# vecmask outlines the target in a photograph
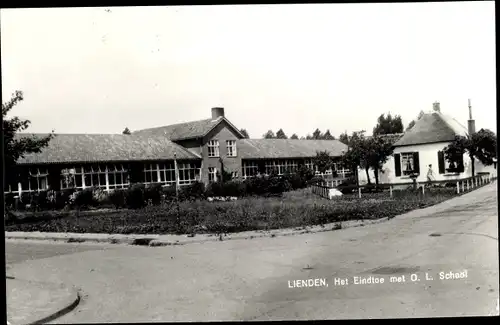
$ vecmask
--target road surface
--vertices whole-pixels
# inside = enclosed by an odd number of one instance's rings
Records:
[[[294,236],[161,247],[139,247],[111,245],[51,244],[7,242],[7,259],[15,276],[42,278],[51,281],[60,281],[81,287],[86,296],[76,310],[55,321],[60,323],[179,321],[331,319],[498,315],[498,224],[496,184],[491,184],[438,206],[408,214],[383,223],[331,232]],[[384,278],[385,283],[367,284],[354,284],[356,276],[358,281]],[[440,271],[445,275],[451,272],[463,278],[453,279],[440,279]],[[323,286],[298,287],[306,279]],[[405,277],[405,282],[390,282],[391,275],[395,281]]]

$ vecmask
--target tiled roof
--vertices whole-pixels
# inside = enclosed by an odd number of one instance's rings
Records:
[[[347,146],[339,141],[337,140],[305,140],[283,139],[242,139],[238,141],[238,154],[244,159],[278,158],[300,158],[315,157],[318,151],[328,151],[333,156],[342,156],[342,150],[347,150]]]
[[[467,135],[467,130],[463,126],[454,119],[450,117],[437,112],[425,114],[418,120],[413,127],[404,134],[394,145],[399,146],[414,145],[450,141],[454,140],[455,135]]]
[[[200,159],[198,157],[184,148],[170,141],[164,137],[148,137],[136,135],[110,134],[57,134],[40,153],[26,155],[18,161],[19,164],[52,163],[89,162],[154,160],[173,159],[175,152],[178,159]],[[20,133],[15,137],[22,137],[31,136],[42,137],[48,134],[34,134]]]
[[[152,128],[145,129],[136,131],[131,134],[157,136],[164,136],[173,141],[187,139],[203,137],[224,119],[222,117],[215,119],[207,119],[188,122]]]

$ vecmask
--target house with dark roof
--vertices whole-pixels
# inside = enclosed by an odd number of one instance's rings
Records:
[[[475,131],[475,122],[472,118],[472,110],[469,105],[468,129],[452,117],[441,112],[440,103],[436,102],[433,106],[433,110],[424,114],[411,129],[400,135],[394,143],[394,150],[393,154],[384,165],[379,177],[379,183],[407,183],[412,182],[410,175],[418,173],[417,182],[425,182],[430,169],[432,174],[431,178],[436,181],[461,179],[472,176],[471,160],[466,153],[456,167],[452,165],[445,159],[443,151],[454,139],[456,135],[467,136]],[[484,166],[480,161],[474,160],[475,173],[488,172],[496,177],[496,163],[492,166]],[[359,180],[361,185],[367,183],[366,171],[359,171]],[[371,180],[374,181],[373,169],[369,171]]]
[[[172,185],[186,185],[196,181],[207,183],[215,181],[220,177],[221,170],[231,173],[234,179],[244,179],[260,174],[269,174],[273,169],[280,174],[295,170],[301,165],[317,170],[313,163],[313,159],[318,151],[327,151],[331,156],[340,157],[347,148],[344,144],[337,140],[245,139],[244,135],[225,117],[224,108],[216,107],[211,109],[211,118],[200,120],[139,130],[128,134],[57,134],[41,152],[24,155],[18,162],[18,173],[3,191],[32,192],[49,188],[57,190],[71,188],[83,189],[91,187],[97,187],[107,191],[119,188],[126,188],[132,183]],[[17,134],[18,137],[45,136],[42,134]]]

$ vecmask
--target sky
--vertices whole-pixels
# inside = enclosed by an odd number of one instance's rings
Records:
[[[85,133],[121,133],[125,127],[134,130],[209,118],[213,107],[224,107],[226,116],[236,127],[246,129],[252,138],[261,138],[266,131],[282,128],[288,136],[295,133],[303,137],[318,128],[337,136],[344,132],[366,130],[370,135],[379,115],[388,112],[401,115],[405,126],[422,110],[431,111],[433,102],[439,101],[443,113],[450,114],[466,126],[470,98],[477,129],[486,128],[496,131],[495,2],[486,2],[362,4],[316,4],[213,6],[4,9],[0,12],[1,32],[2,95],[4,103],[16,89],[24,92],[24,101],[12,110],[12,115],[31,120],[28,132]]]

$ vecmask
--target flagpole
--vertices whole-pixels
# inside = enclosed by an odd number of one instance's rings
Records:
[[[179,196],[179,184],[178,169],[176,156],[176,152],[174,152],[174,165],[176,184],[175,183],[176,193],[176,198],[177,218],[176,222],[177,224],[177,230],[180,234],[180,215]]]
[[[176,193],[176,198],[178,198],[178,190],[179,184],[178,169],[176,155],[175,151],[174,154],[174,165],[175,175]]]

